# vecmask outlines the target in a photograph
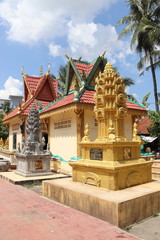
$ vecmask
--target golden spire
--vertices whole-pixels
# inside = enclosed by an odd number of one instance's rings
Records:
[[[109,62],[108,61],[105,67],[105,70],[110,70],[114,71],[114,69],[111,63]]]
[[[43,66],[41,64],[40,69],[40,76],[44,75],[43,74]]]

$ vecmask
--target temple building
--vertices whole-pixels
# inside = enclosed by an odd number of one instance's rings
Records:
[[[15,150],[18,143],[22,141],[22,136],[25,136],[25,123],[28,112],[33,104],[36,104],[40,111],[40,117],[42,124],[41,135],[46,134],[46,139],[50,144],[50,149],[53,155],[59,158],[67,161],[71,159],[75,159],[82,156],[81,149],[79,143],[84,135],[84,127],[88,122],[91,142],[97,138],[98,132],[98,126],[94,111],[95,101],[94,95],[95,93],[95,80],[98,75],[103,72],[106,64],[104,53],[95,60],[90,62],[75,59],[68,57],[68,62],[66,68],[66,73],[65,78],[61,76],[56,80],[51,78],[50,72],[48,72],[44,75],[39,77],[32,77],[22,73],[24,81],[24,102],[17,108],[4,118],[4,123],[8,125],[9,129],[9,151]],[[129,99],[126,100],[127,114],[124,125],[125,134],[128,139],[132,139],[133,124],[137,118],[138,120],[143,116],[147,116],[147,111],[144,106]]]
[[[20,103],[18,107],[17,107],[11,112],[7,115],[5,116],[3,121],[6,126],[8,127],[9,133],[9,150],[12,151],[16,150],[19,142],[21,143],[22,141],[22,137],[25,137],[26,133],[26,120],[29,112],[32,107],[32,105],[36,105],[38,110],[39,109],[43,108],[46,106],[57,98],[58,91],[58,84],[57,80],[53,79],[51,75],[50,76],[50,71],[49,68],[47,72],[44,76],[42,74],[38,77],[29,76],[22,71],[23,80],[24,84],[24,102]],[[46,130],[45,123],[42,123],[42,133],[47,134]]]

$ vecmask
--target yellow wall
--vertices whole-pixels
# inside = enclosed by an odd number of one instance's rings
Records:
[[[77,157],[77,133],[76,118],[76,114],[72,111],[67,112],[69,113],[63,113],[52,117],[50,123],[50,149],[53,154],[61,156],[64,160],[68,160],[72,157]],[[71,127],[68,128],[54,129],[54,123],[65,120],[68,120],[71,119]]]
[[[50,147],[51,151],[54,155],[58,155],[62,157],[63,159],[68,160],[72,157],[77,157],[77,133],[76,114],[72,111],[67,112],[69,113],[63,113],[55,115],[56,116],[51,117],[50,122],[50,134],[49,132],[50,138]],[[93,141],[97,138],[98,128],[95,124],[95,117],[94,113],[92,109],[85,109],[84,112],[84,126],[87,122],[89,125],[90,138],[92,142]],[[131,115],[128,114],[125,120],[125,134],[128,140],[132,140],[132,126]],[[68,120],[71,119],[71,127],[69,128],[54,129],[54,123],[65,120]]]

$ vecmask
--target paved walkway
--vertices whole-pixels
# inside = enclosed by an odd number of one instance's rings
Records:
[[[137,240],[138,238],[130,235],[114,226],[108,223],[95,218],[85,214],[78,211],[48,200],[39,195],[38,194],[20,186],[12,184],[0,178],[0,239],[3,240],[72,240]]]

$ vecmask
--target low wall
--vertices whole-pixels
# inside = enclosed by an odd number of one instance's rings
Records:
[[[52,171],[54,171],[58,173],[62,173],[64,174],[71,175],[72,173],[72,168],[67,161],[65,162],[58,160],[60,159],[52,158],[50,162],[50,166]]]
[[[14,151],[10,151],[5,149],[0,149],[0,158],[2,158],[11,162],[11,164],[16,164],[16,159],[14,154],[16,153]]]

